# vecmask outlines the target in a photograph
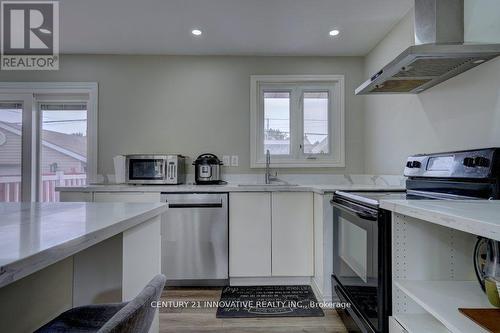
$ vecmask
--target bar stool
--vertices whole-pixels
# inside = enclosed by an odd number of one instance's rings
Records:
[[[142,291],[132,300],[128,302],[108,304],[91,305],[78,307],[68,310],[57,317],[37,330],[36,333],[59,333],[82,332],[114,333],[116,332],[125,333],[148,332],[153,320],[155,312],[155,308],[151,306],[151,303],[159,300],[166,280],[165,276],[160,274],[154,277]]]

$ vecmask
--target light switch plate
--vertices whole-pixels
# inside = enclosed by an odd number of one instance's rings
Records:
[[[228,167],[231,166],[231,156],[229,155],[223,155],[222,161],[224,165],[224,166]]]
[[[231,158],[231,166],[235,166],[235,167],[239,166],[239,156],[237,155],[232,155]]]

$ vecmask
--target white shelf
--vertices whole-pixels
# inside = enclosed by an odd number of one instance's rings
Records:
[[[394,316],[395,318],[407,332],[412,333],[451,333],[442,323],[435,319],[432,315],[426,313],[424,314],[397,314]]]
[[[487,331],[459,312],[457,308],[492,308],[488,301],[487,297],[481,289],[478,281],[423,281],[395,280],[396,286],[406,294],[430,314],[443,324],[447,329],[453,333],[487,333]]]

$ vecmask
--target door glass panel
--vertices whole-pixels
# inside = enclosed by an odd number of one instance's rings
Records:
[[[87,108],[85,103],[46,103],[40,104],[41,134],[40,165],[40,176],[39,201],[44,202],[55,202],[59,201],[59,193],[55,191],[55,186],[81,186],[86,184],[87,174]]]
[[[8,102],[0,102],[0,202],[17,202],[21,201],[21,177],[22,171],[21,167],[22,151],[22,103]]]
[[[289,155],[290,153],[290,92],[264,92],[264,154],[268,149],[272,155]]]
[[[303,145],[305,154],[329,154],[328,117],[328,92],[305,92],[303,95],[303,124],[304,132]]]

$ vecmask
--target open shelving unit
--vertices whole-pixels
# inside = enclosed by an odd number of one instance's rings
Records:
[[[393,288],[393,317],[402,328],[401,332],[418,333],[485,333],[489,332],[458,311],[459,308],[491,308],[486,295],[482,290],[474,272],[472,255],[477,236],[399,214],[393,213],[393,239],[392,243],[393,255],[392,266]]]
[[[482,291],[479,287],[477,281],[410,281],[399,280],[394,283],[401,290],[426,311],[441,324],[442,328],[451,332],[464,333],[473,333],[488,332],[480,327],[464,315],[459,312],[457,308],[492,308]],[[420,332],[429,332],[427,329]],[[439,325],[435,325],[437,330]],[[403,318],[401,321],[406,322]]]
[[[403,327],[408,333],[418,333],[422,332],[429,333],[448,333],[450,332],[442,323],[437,320],[430,314],[420,313],[422,314],[399,314],[394,317]]]

